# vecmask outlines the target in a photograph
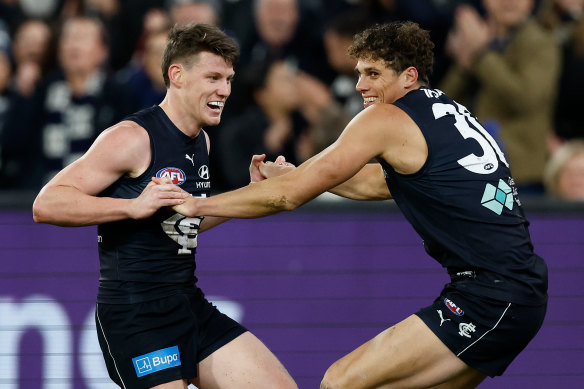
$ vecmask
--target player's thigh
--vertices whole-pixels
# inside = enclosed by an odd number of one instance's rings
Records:
[[[321,385],[321,389],[352,388],[350,389],[377,387],[382,388],[427,388],[453,379],[460,376],[466,376],[479,378],[484,375],[471,368],[455,356],[436,336],[424,323],[419,317],[413,315],[384,331],[369,341],[336,362],[328,369]]]
[[[198,368],[198,378],[192,382],[200,389],[217,389],[221,388],[256,389],[296,389],[297,387],[292,378],[282,364],[275,356],[259,339],[250,332],[246,332],[217,350],[200,362]]]
[[[459,376],[439,385],[433,386],[427,389],[465,389],[476,388],[487,376],[475,370],[471,369],[470,371],[466,371]]]

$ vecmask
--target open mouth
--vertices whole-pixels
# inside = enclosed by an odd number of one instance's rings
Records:
[[[219,112],[221,111],[224,106],[224,102],[220,101],[213,101],[208,103],[207,102],[207,106],[214,111]]]
[[[368,106],[373,104],[377,101],[377,97],[364,97],[364,106]]]

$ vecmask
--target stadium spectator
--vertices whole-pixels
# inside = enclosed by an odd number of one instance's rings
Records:
[[[553,105],[555,100],[560,67],[560,55],[558,47],[552,34],[544,29],[531,15],[534,8],[534,0],[483,0],[487,18],[482,18],[475,9],[467,5],[462,5],[457,9],[454,27],[448,39],[447,47],[455,62],[438,87],[461,103],[473,108],[477,116],[507,152],[511,169],[517,182],[519,191],[526,195],[539,195],[543,193],[542,174],[548,155],[546,141],[552,127]]]
[[[249,183],[248,163],[251,155],[265,153],[274,160],[279,154],[289,155],[290,162],[297,162],[309,158],[311,149],[306,153],[304,147],[309,140],[306,135],[307,122],[298,111],[300,105],[298,87],[296,83],[296,70],[283,61],[273,61],[250,65],[242,74],[239,86],[244,89],[244,93],[251,102],[241,114],[227,119],[220,132],[217,161],[224,180],[225,189],[233,189]]]
[[[50,26],[45,22],[39,19],[26,19],[16,27],[12,42],[12,46],[14,66],[14,88],[17,93],[26,97],[32,96],[38,84],[54,67],[54,59],[51,57],[52,33]]]
[[[584,140],[578,139],[573,139],[563,143],[552,155],[546,166],[544,173],[544,180],[548,194],[556,198],[569,201],[584,201]]]
[[[541,11],[538,15],[539,20],[543,26],[553,32],[561,49],[562,55],[562,63],[558,88],[558,96],[555,103],[554,120],[554,130],[550,135],[548,146],[552,153],[565,141],[571,139],[584,139],[584,120],[581,114],[581,92],[584,88],[584,0],[548,0],[543,3]]]
[[[166,89],[161,72],[162,55],[167,42],[168,30],[151,31],[144,39],[142,43],[143,47],[141,51],[137,52],[131,63],[124,69],[118,73],[118,78],[121,83],[128,87],[130,92],[132,101],[136,104],[138,108],[146,108],[160,103],[163,99],[166,93]]]
[[[320,27],[302,23],[302,9],[299,0],[253,0],[253,29],[249,36],[239,37],[242,48],[242,55],[241,68],[245,68],[250,63],[256,63],[264,61],[283,60],[314,76],[326,82],[330,82],[331,72],[327,64],[322,43],[322,37]]]
[[[5,141],[4,156],[13,170],[5,173],[11,178],[7,185],[16,188],[38,189],[58,171],[72,162],[85,152],[100,132],[131,112],[135,106],[125,90],[104,69],[108,53],[106,34],[102,24],[96,19],[84,17],[75,17],[64,21],[58,44],[58,59],[59,69],[45,81],[32,98],[20,100],[11,106],[7,114],[5,125],[9,130],[2,133]]]
[[[310,124],[308,133],[312,143],[312,150],[310,156],[319,152],[335,141],[347,123],[363,108],[361,95],[355,90],[356,79],[355,70],[356,60],[348,55],[348,49],[352,42],[353,36],[367,27],[369,21],[365,13],[357,9],[341,13],[331,18],[324,31],[324,44],[327,60],[335,75],[330,85],[304,72],[298,72],[295,82],[299,95],[300,111]]]
[[[215,25],[219,25],[221,20],[221,2],[218,0],[170,0],[169,12],[172,22],[181,25],[185,25],[193,22],[210,24]]]

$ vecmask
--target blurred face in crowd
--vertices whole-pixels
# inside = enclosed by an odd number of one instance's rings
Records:
[[[295,70],[285,62],[280,61],[274,63],[270,68],[266,77],[265,84],[263,88],[257,92],[260,100],[268,104],[273,104],[278,106],[280,111],[290,112],[294,110],[298,107],[298,102],[299,96],[297,90]]]
[[[168,33],[165,30],[164,32],[152,33],[147,39],[145,43],[145,48],[143,58],[143,62],[144,68],[148,76],[160,90],[166,89],[161,71],[162,56],[166,46]]]
[[[255,15],[256,25],[259,34],[265,42],[273,46],[281,46],[292,40],[296,30],[299,18],[299,13],[297,0],[256,0],[255,9]]]
[[[192,59],[192,65],[178,65],[182,67],[179,92],[181,95],[181,99],[186,106],[185,111],[190,112],[192,119],[198,123],[200,127],[210,126],[219,124],[224,105],[231,92],[231,84],[234,74],[233,66],[227,62],[221,56],[208,52],[201,52]]]
[[[171,10],[171,18],[173,22],[183,26],[193,22],[209,24],[214,25],[218,25],[219,18],[214,8],[210,4],[204,3],[183,3],[174,6]]]
[[[107,48],[103,40],[100,26],[95,22],[89,19],[73,19],[66,21],[59,42],[59,58],[61,66],[67,74],[87,74],[95,71],[103,64],[107,56]]]
[[[584,152],[581,152],[574,155],[566,161],[558,177],[557,186],[557,191],[563,199],[574,201],[584,201]]]
[[[28,62],[42,63],[46,55],[50,41],[51,35],[50,29],[46,23],[35,20],[31,20],[21,25],[16,32],[13,41],[13,50],[15,59],[17,64]]]
[[[7,55],[2,51],[0,51],[0,93],[5,90],[8,86],[10,81],[11,73],[11,69],[10,62]]]
[[[156,8],[152,8],[144,14],[143,23],[143,34],[147,35],[163,31],[167,31],[171,27],[171,23],[169,15],[165,11],[161,9]]]
[[[350,75],[354,75],[354,68],[356,64],[356,60],[350,57],[347,53],[348,48],[352,43],[352,36],[343,36],[332,30],[327,30],[324,35],[324,43],[328,61],[331,67],[336,71],[342,74]]]
[[[501,25],[507,28],[515,27],[525,21],[529,17],[534,6],[534,0],[483,0],[484,7],[492,20]]]
[[[582,12],[582,11],[584,7],[584,0],[555,0],[555,3],[562,9],[570,13],[574,13],[576,14]]]

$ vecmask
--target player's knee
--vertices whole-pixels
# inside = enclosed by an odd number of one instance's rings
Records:
[[[348,387],[345,385],[343,373],[336,365],[332,365],[325,373],[320,385],[320,389],[342,389]]]

